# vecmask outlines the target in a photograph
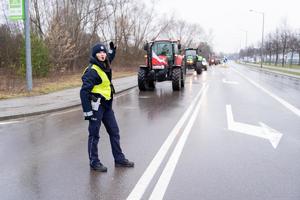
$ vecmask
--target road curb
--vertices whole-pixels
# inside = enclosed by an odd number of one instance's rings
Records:
[[[39,111],[27,113],[18,114],[14,115],[6,116],[0,116],[0,121],[4,121],[13,119],[17,119],[26,117],[30,117],[45,114],[52,113],[56,112],[73,108],[77,107],[81,105],[80,99],[79,98],[78,103],[76,103],[61,107],[57,108],[50,109]],[[115,94],[119,94],[126,91],[130,90],[138,86],[136,85],[129,87],[116,92]]]
[[[4,116],[0,117],[0,121],[4,121],[14,119],[16,119],[28,117],[39,115],[50,113],[51,113],[64,110],[76,107],[80,105],[79,103],[77,104],[72,105],[61,107],[62,108],[57,108],[46,110],[34,112],[29,113],[17,114],[18,115]]]

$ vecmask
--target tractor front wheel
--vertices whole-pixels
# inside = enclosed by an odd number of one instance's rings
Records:
[[[143,68],[140,68],[138,74],[138,86],[141,91],[146,91],[147,87],[147,83],[146,76],[147,70]]]
[[[155,89],[155,84],[156,82],[152,80],[153,81],[148,81],[148,85],[147,83],[148,87],[148,89],[152,91],[153,90]]]
[[[197,74],[201,74],[202,72],[202,67],[200,63],[197,63],[196,68],[196,70]]]
[[[179,68],[174,68],[172,71],[172,87],[174,91],[179,91],[181,87],[181,69]]]
[[[185,75],[184,70],[182,67],[181,72],[181,86],[183,89],[185,82],[185,77],[186,73]]]

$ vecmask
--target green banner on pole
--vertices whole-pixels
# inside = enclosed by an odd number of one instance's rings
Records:
[[[24,0],[9,0],[9,19],[14,20],[24,20],[25,18]]]

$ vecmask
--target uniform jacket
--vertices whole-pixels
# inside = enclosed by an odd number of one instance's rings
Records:
[[[88,67],[85,71],[82,77],[82,81],[83,83],[80,92],[80,97],[83,110],[84,113],[88,113],[92,111],[91,101],[92,95],[96,97],[101,99],[101,104],[104,103],[105,99],[101,98],[100,94],[95,94],[91,93],[91,91],[95,85],[98,85],[102,83],[102,80],[98,74],[96,70],[95,70],[90,67],[94,64],[101,68],[106,74],[111,82],[112,77],[112,73],[111,68],[106,68],[106,64],[104,62],[100,62],[96,57],[91,56]],[[111,63],[114,58],[116,53],[114,49],[110,49],[112,50],[107,53],[107,58],[109,63]]]

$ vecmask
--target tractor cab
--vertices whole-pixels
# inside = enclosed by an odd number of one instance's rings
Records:
[[[197,59],[197,49],[190,48],[186,48],[188,49],[185,49],[185,53],[184,55],[186,67],[191,68],[196,65]]]
[[[157,56],[161,58],[166,60],[168,64],[168,65],[172,64],[174,60],[173,59],[172,54],[173,56],[173,48],[172,43],[161,41],[163,42],[159,42],[153,43],[152,50]]]

